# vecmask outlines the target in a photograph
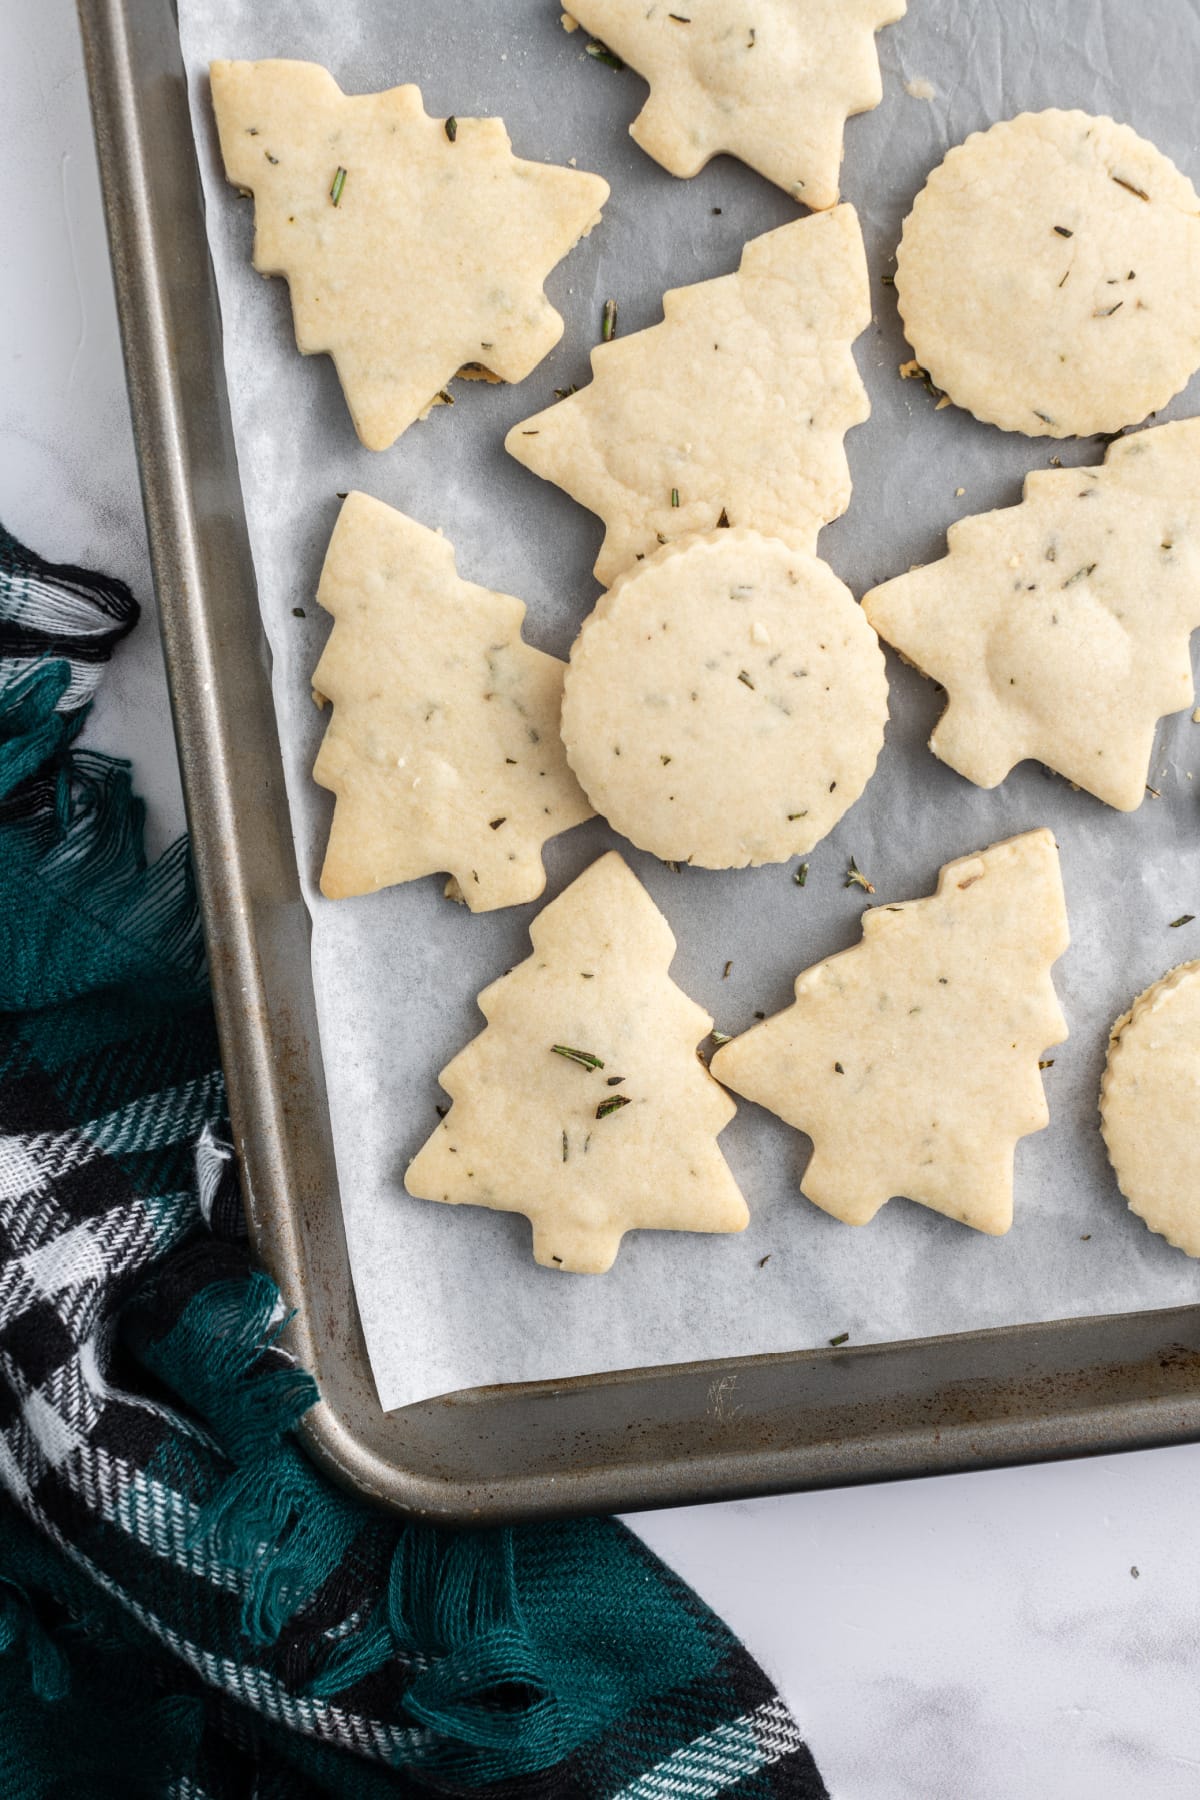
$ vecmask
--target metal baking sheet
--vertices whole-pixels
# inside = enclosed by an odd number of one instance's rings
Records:
[[[385,1414],[375,1394],[354,1305],[333,1164],[314,1012],[308,932],[282,781],[264,645],[232,445],[217,315],[175,22],[165,1],[84,0],[81,4],[155,566],[236,1126],[257,1245],[299,1309],[291,1331],[297,1350],[316,1371],[323,1395],[307,1426],[315,1449],[348,1480],[393,1504],[459,1519],[644,1505],[1175,1440],[1196,1434],[1200,1329],[1192,1307],[833,1352],[813,1351],[472,1391]],[[913,528],[932,538],[946,521],[919,511]]]

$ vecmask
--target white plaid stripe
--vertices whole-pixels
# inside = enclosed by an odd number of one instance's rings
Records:
[[[769,1701],[757,1708],[749,1715],[751,1724],[762,1749],[764,1764],[768,1765],[806,1748],[805,1742],[787,1705],[779,1695],[775,1695]]]
[[[613,1800],[710,1800],[762,1768],[804,1747],[804,1741],[784,1703],[777,1695],[759,1707],[684,1746],[619,1791]]]

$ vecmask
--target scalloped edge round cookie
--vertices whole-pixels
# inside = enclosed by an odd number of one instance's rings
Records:
[[[813,848],[859,798],[876,766],[888,715],[888,686],[882,647],[852,593],[821,559],[783,539],[733,527],[677,541],[620,576],[583,626],[573,648],[564,685],[562,734],[568,761],[592,803],[631,842],[665,860],[716,869],[782,862]]]
[[[983,421],[1030,436],[1071,437],[1118,431],[1166,405],[1200,366],[1200,200],[1192,184],[1158,148],[1111,118],[1053,109],[1000,122],[951,149],[917,196],[902,231],[895,276],[897,302],[908,341],[930,378],[955,403]]]
[[[1200,1117],[1200,960],[1180,965],[1145,990],[1113,1025],[1100,1095],[1101,1130],[1117,1182],[1131,1209],[1154,1232],[1190,1256],[1200,1258],[1200,1194],[1195,1175],[1195,1146]]]

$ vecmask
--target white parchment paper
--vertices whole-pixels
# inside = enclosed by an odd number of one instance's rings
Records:
[[[545,0],[178,0],[224,325],[226,369],[302,875],[312,912],[316,996],[355,1283],[382,1403],[389,1408],[466,1386],[817,1345],[844,1331],[854,1343],[1196,1300],[1198,1268],[1129,1216],[1106,1164],[1095,1107],[1109,1024],[1141,988],[1200,949],[1200,922],[1171,930],[1169,921],[1200,908],[1200,729],[1186,712],[1161,726],[1150,780],[1162,796],[1123,816],[1031,764],[985,793],[939,764],[923,746],[942,702],[932,686],[889,655],[893,715],[878,772],[863,798],[813,855],[805,889],[785,866],[726,873],[672,872],[595,822],[549,845],[547,901],[613,842],[622,849],[677,933],[674,978],[732,1034],[789,1002],[797,971],[856,940],[866,895],[842,885],[851,854],[887,903],[931,892],[941,862],[1035,825],[1052,826],[1060,843],[1074,942],[1055,973],[1072,1034],[1045,1074],[1053,1123],[1017,1148],[1016,1224],[1006,1239],[987,1239],[901,1199],[856,1231],[818,1212],[797,1191],[809,1142],[747,1103],[720,1140],[753,1214],[740,1238],[632,1234],[606,1277],[566,1277],[534,1266],[524,1218],[414,1201],[403,1190],[404,1166],[437,1121],[437,1071],[482,1025],[476,991],[527,954],[532,906],[475,917],[442,899],[440,878],[334,905],[316,889],[332,802],[309,775],[323,726],[308,688],[329,624],[312,597],[341,492],[356,486],[448,534],[463,576],[525,598],[529,640],[563,657],[594,599],[599,522],[504,455],[504,432],[571,382],[584,383],[605,297],[618,299],[623,333],[658,321],[662,290],[734,270],[745,239],[797,216],[786,196],[726,158],[689,183],[671,179],[626,136],[645,84],[591,62]],[[501,114],[521,155],[599,171],[613,187],[603,223],[552,275],[547,291],[567,322],[563,342],[522,386],[470,385],[383,455],[358,445],[330,361],[296,353],[286,285],[251,271],[252,207],[223,181],[205,74],[211,57],[320,60],[351,93],[416,81],[432,114]],[[944,530],[956,516],[1016,502],[1028,468],[1101,460],[1103,445],[1026,440],[944,409],[896,372],[907,356],[887,275],[903,218],[931,168],[968,133],[1023,110],[1076,105],[1130,122],[1196,179],[1200,171],[1194,72],[1200,65],[1200,4],[1180,0],[912,0],[908,18],[880,36],[884,103],[848,125],[842,189],[863,220],[876,318],[856,348],[874,414],[847,438],[855,491],[849,514],[823,533],[820,552],[855,590],[944,553]],[[1189,416],[1200,397],[1196,381],[1162,417]]]

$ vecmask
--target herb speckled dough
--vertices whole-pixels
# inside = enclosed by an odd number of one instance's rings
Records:
[[[448,870],[447,894],[479,912],[533,900],[546,886],[541,850],[546,840],[590,817],[590,807],[566,764],[558,730],[565,664],[522,641],[523,602],[465,581],[456,573],[454,549],[446,539],[370,496],[351,491],[343,504],[325,558],[316,598],[336,621],[313,676],[314,698],[333,701],[333,714],[315,763],[314,779],[337,796],[320,886],[329,899],[345,898]]]
[[[948,691],[948,705],[929,742],[932,751],[972,782],[994,788],[1023,758],[1036,758],[1110,805],[1129,812],[1142,803],[1158,720],[1195,700],[1189,636],[1200,624],[1200,420],[1183,420],[1122,437],[1109,447],[1103,467],[1034,471],[1027,477],[1021,505],[959,520],[949,529],[947,557],[881,585],[864,596],[863,610],[882,638]]]
[[[871,323],[869,285],[861,230],[853,207],[842,206],[777,229],[746,244],[737,272],[666,293],[662,323],[592,350],[592,383],[511,429],[505,442],[510,455],[603,517],[607,530],[594,573],[606,585],[640,556],[685,535],[727,524],[816,539],[819,528],[845,511],[852,491],[843,434],[869,416],[870,406],[853,357],[852,342]]]
[[[1112,1167],[1130,1208],[1150,1229],[1193,1258],[1200,1257],[1200,1191],[1196,1177],[1196,1147],[1200,1129],[1200,961],[1180,965],[1141,994],[1131,1009],[1113,1024],[1101,1093],[1102,1130]]]
[[[902,231],[894,286],[908,341],[935,384],[978,419],[1031,436],[1065,437],[1118,431],[1165,405],[1200,365],[1200,196],[1169,159],[1125,125],[1078,111],[1052,110],[1004,121],[951,150],[918,196]]]
[[[836,204],[846,118],[878,106],[883,93],[874,33],[904,16],[907,0],[697,0],[693,6],[668,0],[578,0],[568,12],[637,70],[650,83],[651,93],[630,133],[648,154],[675,176],[692,177],[718,153],[730,153],[816,211]]]
[[[212,95],[227,178],[255,198],[254,268],[288,278],[298,348],[304,354],[330,353],[358,434],[369,449],[387,449],[408,426],[428,412],[450,379],[472,365],[510,383],[525,378],[559,340],[564,326],[541,288],[547,274],[598,221],[609,187],[596,175],[516,159],[501,119],[431,119],[415,85],[367,95],[344,95],[328,71],[310,62],[278,60],[212,63]]]
[[[1020,1137],[1044,1128],[1049,1118],[1039,1065],[1043,1050],[1064,1040],[1068,1031],[1052,984],[1051,967],[1068,946],[1068,925],[1056,844],[1050,831],[1040,828],[943,866],[935,895],[898,905],[878,905],[862,914],[862,942],[800,973],[793,1004],[720,1048],[710,1064],[715,1077],[809,1135],[814,1147],[800,1189],[813,1203],[847,1224],[866,1225],[892,1196],[903,1196],[987,1234],[1003,1235],[1013,1222],[1014,1149]]]
[[[573,646],[564,689],[562,732],[569,762],[594,807],[637,846],[671,861],[719,869],[785,861],[812,848],[860,796],[876,765],[887,717],[887,684],[883,652],[860,607],[827,565],[805,550],[752,531],[725,528],[669,546],[623,575],[600,601]]]
[[[611,1267],[625,1232],[639,1228],[728,1234],[746,1228],[748,1209],[715,1140],[737,1109],[695,1053],[714,1021],[668,977],[676,945],[670,926],[620,856],[609,851],[537,915],[529,929],[533,954],[482,991],[478,1001],[488,1025],[440,1074],[453,1105],[409,1166],[405,1179],[409,1193],[420,1199],[526,1214],[533,1226],[533,1256],[541,1266],[578,1273],[602,1273]]]

